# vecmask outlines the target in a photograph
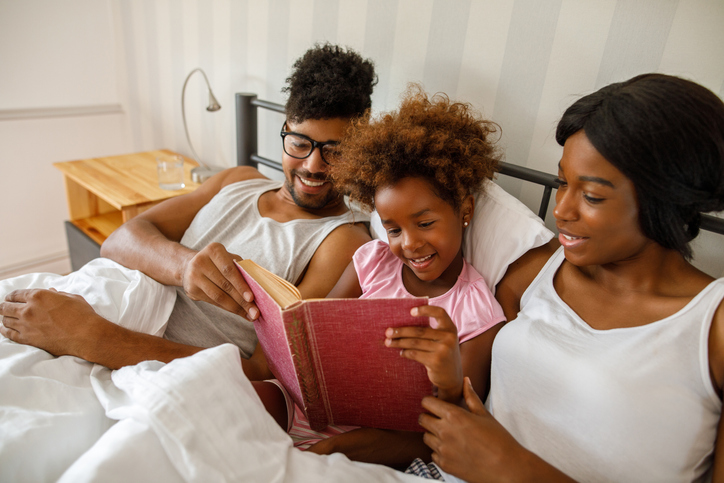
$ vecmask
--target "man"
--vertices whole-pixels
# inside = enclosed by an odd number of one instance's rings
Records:
[[[11,340],[45,349],[53,355],[73,355],[113,369],[147,360],[167,362],[225,342],[234,342],[248,358],[257,344],[251,320],[259,316],[250,292],[234,265],[233,259],[250,258],[297,285],[304,297],[325,297],[350,261],[355,250],[371,238],[364,226],[354,222],[367,220],[360,213],[351,213],[326,177],[326,170],[337,154],[335,147],[351,120],[369,109],[376,78],[372,63],[355,53],[328,44],[311,49],[294,64],[294,72],[288,79],[287,119],[282,129],[284,182],[271,181],[252,167],[233,167],[209,179],[193,193],[167,200],[123,225],[104,242],[100,254],[129,268],[139,270],[161,283],[177,287],[177,298],[164,338],[134,332],[101,318],[78,296],[43,290],[21,290],[11,293],[0,306],[3,322],[0,333]],[[243,367],[251,380],[271,377],[260,350]]]

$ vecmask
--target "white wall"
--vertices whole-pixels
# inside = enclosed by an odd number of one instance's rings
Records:
[[[720,61],[724,38],[724,2],[718,0],[156,0],[73,0],[62,5],[74,5],[80,17],[93,16],[98,23],[86,27],[87,37],[113,43],[114,61],[94,53],[90,67],[78,64],[83,55],[69,48],[57,55],[86,75],[102,69],[115,69],[116,75],[103,76],[101,91],[87,90],[96,103],[119,103],[125,111],[112,123],[94,123],[87,139],[97,139],[85,152],[108,149],[98,155],[165,147],[189,155],[181,121],[180,98],[184,78],[195,66],[204,68],[223,109],[215,113],[205,112],[205,91],[199,74],[190,79],[186,98],[189,127],[196,151],[206,163],[230,167],[235,163],[234,92],[255,92],[263,99],[284,102],[280,91],[292,62],[316,41],[328,41],[349,46],[375,61],[380,80],[373,99],[375,110],[394,109],[408,81],[422,82],[428,91],[442,91],[457,99],[469,102],[502,125],[506,161],[555,173],[560,151],[552,136],[558,117],[573,100],[602,86],[643,72],[658,71],[688,77],[724,96],[724,62]],[[724,238],[711,236],[696,244],[697,263],[714,276],[724,276]],[[278,154],[279,115],[269,115],[260,125],[264,154]],[[20,260],[20,247],[31,246],[37,234],[31,232],[11,247],[3,235],[0,239],[3,257],[7,246],[13,254],[0,260],[0,272],[9,259]],[[16,226],[41,223],[49,228],[60,221],[22,209]],[[502,179],[501,184],[532,206],[538,203],[538,193]],[[31,27],[65,22],[60,31],[77,30],[75,16],[57,15]],[[56,2],[2,0],[30,13],[34,4],[49,8]],[[64,204],[49,180],[40,192],[50,204]],[[67,159],[66,151],[49,145],[43,156],[45,162]],[[10,22],[0,9],[0,56],[6,55],[3,24]],[[25,57],[35,55],[35,46],[11,40]],[[60,253],[65,247],[58,241],[48,244],[48,253]],[[5,145],[0,143],[0,163],[6,166]],[[116,87],[116,98],[104,97]],[[62,93],[45,102],[68,97]],[[0,226],[9,226],[4,217]]]
[[[124,44],[118,41],[112,2],[97,0],[1,0],[0,5],[0,60],[3,64],[0,79],[0,204],[4,207],[0,214],[0,279],[30,271],[68,272],[70,267],[63,223],[68,217],[62,177],[59,171],[51,166],[53,162],[129,152],[132,148],[128,121],[119,87],[125,84],[122,50]]]

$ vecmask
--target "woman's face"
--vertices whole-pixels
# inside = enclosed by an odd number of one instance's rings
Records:
[[[637,199],[633,183],[599,153],[581,130],[569,137],[565,143],[558,173],[561,183],[556,195],[556,206],[554,210],[560,241],[564,248],[566,259],[577,266],[604,265],[637,258],[645,248],[656,243],[644,236],[639,224]]]

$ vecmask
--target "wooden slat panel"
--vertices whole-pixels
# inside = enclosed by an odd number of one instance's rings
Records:
[[[121,212],[117,211],[81,219],[73,220],[71,222],[100,246],[110,234],[121,225],[123,221]]]

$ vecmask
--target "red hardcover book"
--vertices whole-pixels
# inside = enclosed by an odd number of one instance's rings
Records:
[[[428,326],[430,321],[425,317],[412,317],[409,310],[413,307],[427,304],[427,298],[381,299],[315,299],[303,300],[295,286],[249,260],[242,260],[238,265],[253,294],[261,315],[255,322],[256,332],[272,372],[288,390],[297,405],[304,410],[313,429],[320,430],[331,424],[414,431],[424,431],[418,424],[422,397],[432,394],[432,387],[423,365],[400,356],[398,350],[384,346],[385,328],[405,326]]]

